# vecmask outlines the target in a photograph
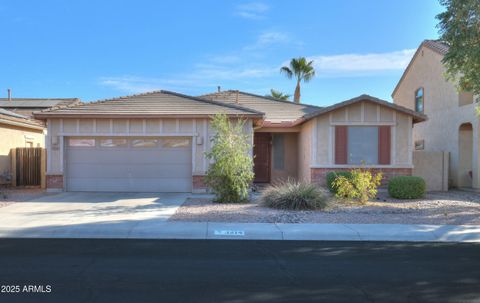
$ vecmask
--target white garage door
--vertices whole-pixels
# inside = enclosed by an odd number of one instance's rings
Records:
[[[67,191],[101,191],[124,192],[191,192],[192,182],[192,175],[191,138],[182,137],[146,138],[72,138],[67,138],[66,151]]]

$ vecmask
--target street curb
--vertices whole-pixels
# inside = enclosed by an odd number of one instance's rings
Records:
[[[318,241],[380,241],[425,242],[457,242],[480,243],[480,226],[476,225],[417,225],[395,224],[318,224],[300,223],[296,224],[276,223],[234,223],[204,222],[178,222],[160,221],[147,223],[132,221],[128,227],[112,228],[111,224],[78,227],[66,225],[25,228],[0,228],[0,238],[55,238],[122,239],[188,239],[219,240],[223,239],[238,240],[295,240]]]

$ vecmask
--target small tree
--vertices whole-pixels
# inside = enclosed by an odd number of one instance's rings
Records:
[[[248,191],[254,177],[253,168],[253,161],[249,153],[251,149],[250,138],[244,131],[245,120],[240,119],[235,122],[230,121],[224,114],[214,116],[212,122],[212,126],[216,133],[211,141],[213,146],[210,152],[206,153],[207,158],[214,161],[209,168],[205,179],[206,183],[216,195],[215,201],[222,203],[238,203],[248,201]]]

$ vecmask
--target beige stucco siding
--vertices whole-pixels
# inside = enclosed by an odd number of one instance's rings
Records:
[[[11,183],[6,179],[9,179],[11,175],[11,163],[10,152],[12,148],[21,147],[44,147],[44,135],[42,130],[34,130],[27,128],[19,127],[0,123],[0,184]]]
[[[298,136],[298,180],[303,181],[310,182],[311,178],[311,174],[310,170],[312,162],[312,144],[314,131],[313,129],[315,124],[314,120],[310,120],[302,125],[300,132]]]
[[[459,149],[459,128],[464,123],[471,123],[473,134],[472,148],[471,152],[473,160],[472,167],[474,187],[480,188],[478,145],[478,119],[475,114],[475,104],[459,105],[466,103],[464,94],[459,94],[454,84],[445,79],[445,68],[441,61],[443,56],[431,50],[427,47],[422,47],[410,65],[393,96],[394,103],[413,109],[415,100],[415,91],[422,86],[424,90],[424,113],[428,116],[428,120],[414,125],[412,142],[424,140],[424,150],[433,152],[446,151],[450,153],[449,172],[449,179],[450,185],[457,186],[466,178],[465,173],[459,173],[460,168],[459,161],[460,154]]]
[[[77,136],[81,137],[122,136],[179,136],[192,138],[192,175],[204,175],[208,167],[208,162],[204,155],[210,148],[210,140],[214,134],[209,119],[198,118],[196,119],[50,119],[47,121],[48,129],[47,143],[49,151],[47,163],[47,174],[52,175],[63,175],[65,163],[65,137],[73,137]],[[249,119],[245,125],[245,132],[253,138],[253,127],[252,120]],[[251,149],[250,154],[254,153]]]
[[[315,130],[313,136],[317,140],[314,144],[312,162],[312,167],[335,167],[334,153],[335,135],[334,127],[337,125],[362,126],[373,126],[386,125],[391,126],[391,164],[386,167],[393,167],[412,168],[412,145],[411,141],[412,131],[412,118],[409,116],[386,107],[369,102],[362,102],[349,106],[345,107],[324,115],[320,116],[313,120],[315,126]]]

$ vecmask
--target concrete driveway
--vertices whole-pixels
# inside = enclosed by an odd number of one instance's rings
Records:
[[[51,196],[47,196],[29,201],[16,203],[0,209],[0,236],[6,237],[25,236],[39,237],[52,235],[70,237],[82,236],[83,237],[94,237],[111,233],[121,237],[128,237],[133,228],[154,228],[157,224],[165,222],[191,194],[185,193],[101,193],[67,192]]]

